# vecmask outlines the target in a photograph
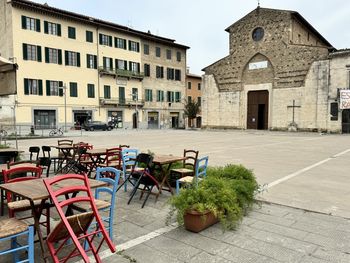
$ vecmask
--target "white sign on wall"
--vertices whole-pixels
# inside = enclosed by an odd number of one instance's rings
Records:
[[[249,63],[249,70],[260,69],[267,68],[268,66],[268,61],[262,61],[258,62],[255,62]]]
[[[350,90],[340,90],[340,109],[350,109]]]

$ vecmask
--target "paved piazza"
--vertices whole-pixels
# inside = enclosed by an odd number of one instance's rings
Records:
[[[118,192],[116,209],[115,242],[119,251],[119,255],[111,255],[107,250],[102,254],[105,262],[182,262],[350,262],[350,220],[350,177],[348,173],[350,169],[350,137],[346,135],[335,135],[312,133],[298,133],[255,131],[199,131],[177,130],[116,130],[109,132],[90,132],[70,131],[67,135],[75,141],[88,141],[96,148],[117,146],[121,144],[128,144],[145,152],[149,150],[155,153],[181,155],[184,148],[198,149],[201,156],[209,154],[209,165],[242,164],[253,170],[259,182],[265,190],[258,198],[265,201],[261,207],[257,207],[246,217],[236,231],[222,232],[218,224],[198,234],[191,233],[175,225],[165,226],[165,218],[168,210],[166,203],[170,193],[164,193],[156,203],[151,198],[141,210],[141,201],[136,198],[130,205],[126,205],[128,193]],[[57,137],[48,139],[26,140],[19,141],[19,148],[27,152],[29,146],[57,145]]]

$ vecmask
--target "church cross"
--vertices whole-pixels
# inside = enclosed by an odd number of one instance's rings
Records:
[[[295,105],[295,100],[293,100],[293,105],[290,105],[286,107],[288,108],[292,108],[293,109],[292,114],[292,122],[294,125],[295,121],[295,108],[301,108],[301,106],[299,106]]]

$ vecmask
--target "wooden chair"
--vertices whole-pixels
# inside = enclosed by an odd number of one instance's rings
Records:
[[[105,182],[109,185],[105,187],[100,187],[95,190],[95,197],[94,201],[98,210],[101,211],[108,211],[108,216],[102,217],[102,221],[107,223],[106,229],[109,231],[109,237],[113,242],[113,228],[115,205],[116,199],[116,195],[118,188],[120,176],[120,170],[110,167],[102,168],[98,167],[96,170],[96,178],[94,179]],[[81,212],[85,212],[89,211],[90,207],[88,203],[84,203],[80,203],[72,206],[72,208]],[[103,192],[104,196],[100,196]],[[106,195],[109,197],[107,199]]]
[[[182,166],[181,168],[171,169],[170,172],[170,178],[176,181],[176,180],[185,176],[194,176],[196,164],[198,156],[199,151],[192,150],[188,150],[184,149],[183,157],[187,158],[184,160],[183,161]]]
[[[73,146],[73,140],[67,139],[60,139],[59,141],[58,139],[58,144],[59,146],[64,145],[68,145]]]
[[[122,154],[122,149],[118,147],[114,148],[110,148],[106,150],[105,162],[104,163],[99,165],[99,166],[104,167],[113,167],[117,169],[122,169],[122,157],[121,152]]]
[[[0,219],[0,242],[7,241],[11,241],[11,248],[9,249],[0,250],[0,256],[8,254],[13,254],[13,262],[25,262],[34,263],[34,230],[33,226],[29,226],[24,222],[14,218],[7,219]],[[22,245],[17,242],[17,237],[21,238],[21,241],[23,236],[27,237],[27,245]],[[26,260],[22,258],[20,259],[18,251],[26,250],[25,256],[27,256]]]
[[[25,167],[21,166],[22,167],[18,167],[6,170],[3,170],[4,179],[5,183],[13,183],[22,181],[33,180],[41,178],[42,173],[43,169],[40,167],[35,167],[29,166]],[[9,193],[6,194],[8,208],[9,212],[9,217],[11,218],[15,217],[21,220],[23,219],[32,218],[32,215],[20,218],[15,215],[20,212],[32,210],[29,200],[18,200],[18,197]],[[50,208],[48,205],[45,207],[46,213],[46,220],[39,223],[45,226],[48,234],[50,231]],[[34,204],[38,209],[41,205],[41,200],[36,201],[38,202],[34,202]]]
[[[69,174],[53,177],[44,180],[45,185],[61,219],[61,220],[46,239],[49,250],[54,262],[65,262],[74,257],[79,256],[86,262],[90,262],[86,252],[91,251],[97,263],[102,262],[98,254],[104,240],[113,254],[116,250],[114,245],[110,239],[107,233],[97,209],[89,184],[87,175]],[[77,205],[83,203],[87,203],[90,211],[74,215],[67,215],[63,210],[73,205]],[[65,186],[58,189],[52,185],[63,182],[67,180],[77,182],[77,186],[72,186],[70,183]],[[71,251],[64,249],[62,252],[62,248],[69,248],[64,245],[71,239],[72,240]],[[93,232],[89,229],[94,219],[97,222]],[[83,248],[86,241],[88,246]],[[99,234],[99,238],[94,238]]]
[[[198,159],[196,163],[195,172],[195,176],[186,176],[181,178],[176,181],[176,194],[180,193],[179,192],[180,184],[190,184],[195,183],[197,184],[199,180],[200,180],[206,176],[207,169],[208,163],[208,156],[205,156],[205,157]]]
[[[33,161],[38,161],[39,159],[40,147],[34,146],[30,146],[32,147],[29,147],[30,156],[30,160]]]
[[[42,146],[43,159],[44,158],[48,158],[50,161],[50,168],[51,166],[52,162],[54,166],[53,170],[55,173],[56,169],[56,165],[60,160],[61,159],[58,155],[56,156],[52,155],[51,152],[51,147],[49,146]]]
[[[129,181],[134,187],[134,184],[135,182],[131,180],[130,176],[132,171],[132,169],[135,164],[136,159],[138,155],[138,150],[136,149],[131,149],[127,148],[122,150],[122,167],[123,183],[119,185],[118,190],[124,185],[124,191],[127,191],[127,185]]]

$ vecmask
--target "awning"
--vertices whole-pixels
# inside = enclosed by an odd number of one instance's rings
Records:
[[[0,96],[5,95],[17,94],[16,93],[17,90],[16,85],[16,72],[18,65],[2,57],[0,57]]]

